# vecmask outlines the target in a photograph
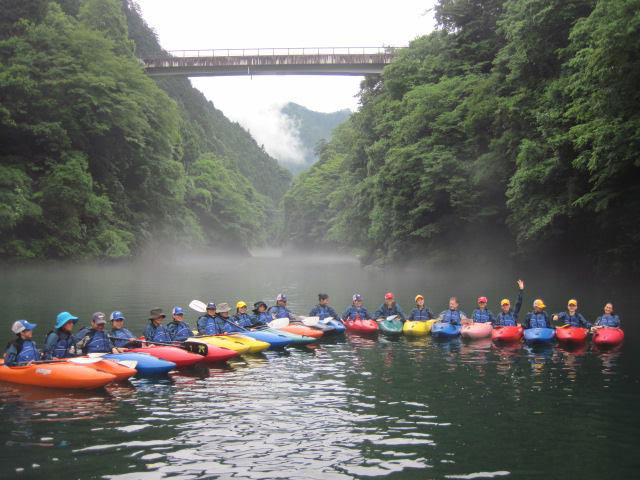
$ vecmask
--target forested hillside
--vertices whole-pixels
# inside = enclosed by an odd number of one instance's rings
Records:
[[[303,163],[283,163],[292,173],[296,174],[306,170],[318,160],[317,150],[322,147],[322,145],[330,140],[333,130],[347,119],[352,112],[346,109],[329,113],[313,111],[305,107],[292,102],[289,102],[281,108],[281,112],[292,121],[296,129],[297,137],[300,142],[304,155]]]
[[[368,77],[361,86],[361,109],[339,128],[317,164],[298,178],[285,198],[286,236],[291,245],[331,245],[362,251],[365,261],[414,261],[417,256],[447,258],[462,251],[485,252],[536,259],[576,254],[606,270],[640,268],[640,91],[640,0],[488,0],[480,3],[467,0],[440,0],[435,8],[438,30],[413,42],[385,70],[382,78]]]
[[[172,243],[186,249],[211,246],[232,248],[241,251],[270,237],[277,226],[275,207],[290,183],[290,174],[276,164],[239,125],[231,122],[184,79],[168,79],[156,82],[146,76],[136,55],[161,51],[156,38],[129,0],[36,0],[28,2],[3,0],[0,6],[0,235],[0,258],[114,258],[130,256],[149,243]]]

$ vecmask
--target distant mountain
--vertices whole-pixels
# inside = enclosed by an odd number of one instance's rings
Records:
[[[304,163],[301,164],[282,162],[282,165],[293,173],[297,174],[307,169],[317,161],[316,147],[322,142],[326,142],[330,141],[332,132],[335,128],[346,120],[353,113],[348,109],[342,110],[330,113],[326,113],[313,111],[295,103],[289,102],[281,108],[281,112],[291,120],[296,125],[298,136],[304,152]]]

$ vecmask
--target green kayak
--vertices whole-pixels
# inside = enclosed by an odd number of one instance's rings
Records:
[[[306,345],[312,343],[317,343],[318,339],[317,338],[290,333],[288,332],[267,327],[259,329],[259,331],[273,333],[279,335],[283,335],[287,337],[290,341],[289,346],[297,346]]]
[[[386,319],[378,320],[379,327],[380,331],[384,334],[391,335],[397,335],[402,333],[403,327],[403,322],[397,318],[392,319]]]

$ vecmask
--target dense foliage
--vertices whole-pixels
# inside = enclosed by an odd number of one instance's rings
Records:
[[[640,0],[441,0],[435,8],[439,29],[412,42],[385,70],[382,78],[367,78],[361,86],[361,110],[352,116],[323,150],[320,161],[297,179],[285,199],[286,236],[292,245],[334,245],[362,249],[366,260],[410,260],[416,255],[445,257],[461,250],[506,252],[529,257],[548,254],[589,256],[606,268],[639,268],[640,222],[640,44]]]
[[[282,165],[289,169],[292,173],[297,174],[307,169],[319,159],[318,150],[331,139],[333,130],[350,116],[351,111],[347,109],[328,113],[309,110],[305,107],[292,102],[290,102],[281,107],[281,113],[287,117],[292,123],[294,127],[297,139],[300,141],[300,145],[303,152],[303,161],[299,163],[282,162]]]
[[[127,0],[36,0],[28,2],[3,0],[0,6],[0,233],[0,256],[13,258],[126,257],[150,242],[172,242],[188,248],[214,245],[229,246],[242,250],[273,235],[275,207],[290,183],[290,174],[276,164],[240,126],[229,121],[183,78],[155,82],[146,76],[136,55],[161,51],[154,33],[145,25],[133,3]]]

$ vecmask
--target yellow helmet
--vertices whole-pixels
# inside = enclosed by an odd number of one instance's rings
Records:
[[[419,298],[420,299],[424,300],[424,296],[422,294],[418,294],[418,296],[417,294],[414,301],[417,302]]]
[[[243,307],[247,307],[247,304],[243,301],[238,301],[236,305],[237,310],[238,309]]]
[[[504,305],[510,305],[510,300],[505,298],[506,299],[502,299],[500,303],[502,307],[503,304]]]
[[[533,302],[533,306],[542,309],[544,309],[546,306],[543,301],[542,299],[537,299]]]
[[[577,300],[575,299],[571,299],[568,301],[568,305],[573,305],[577,306],[578,304]]]

